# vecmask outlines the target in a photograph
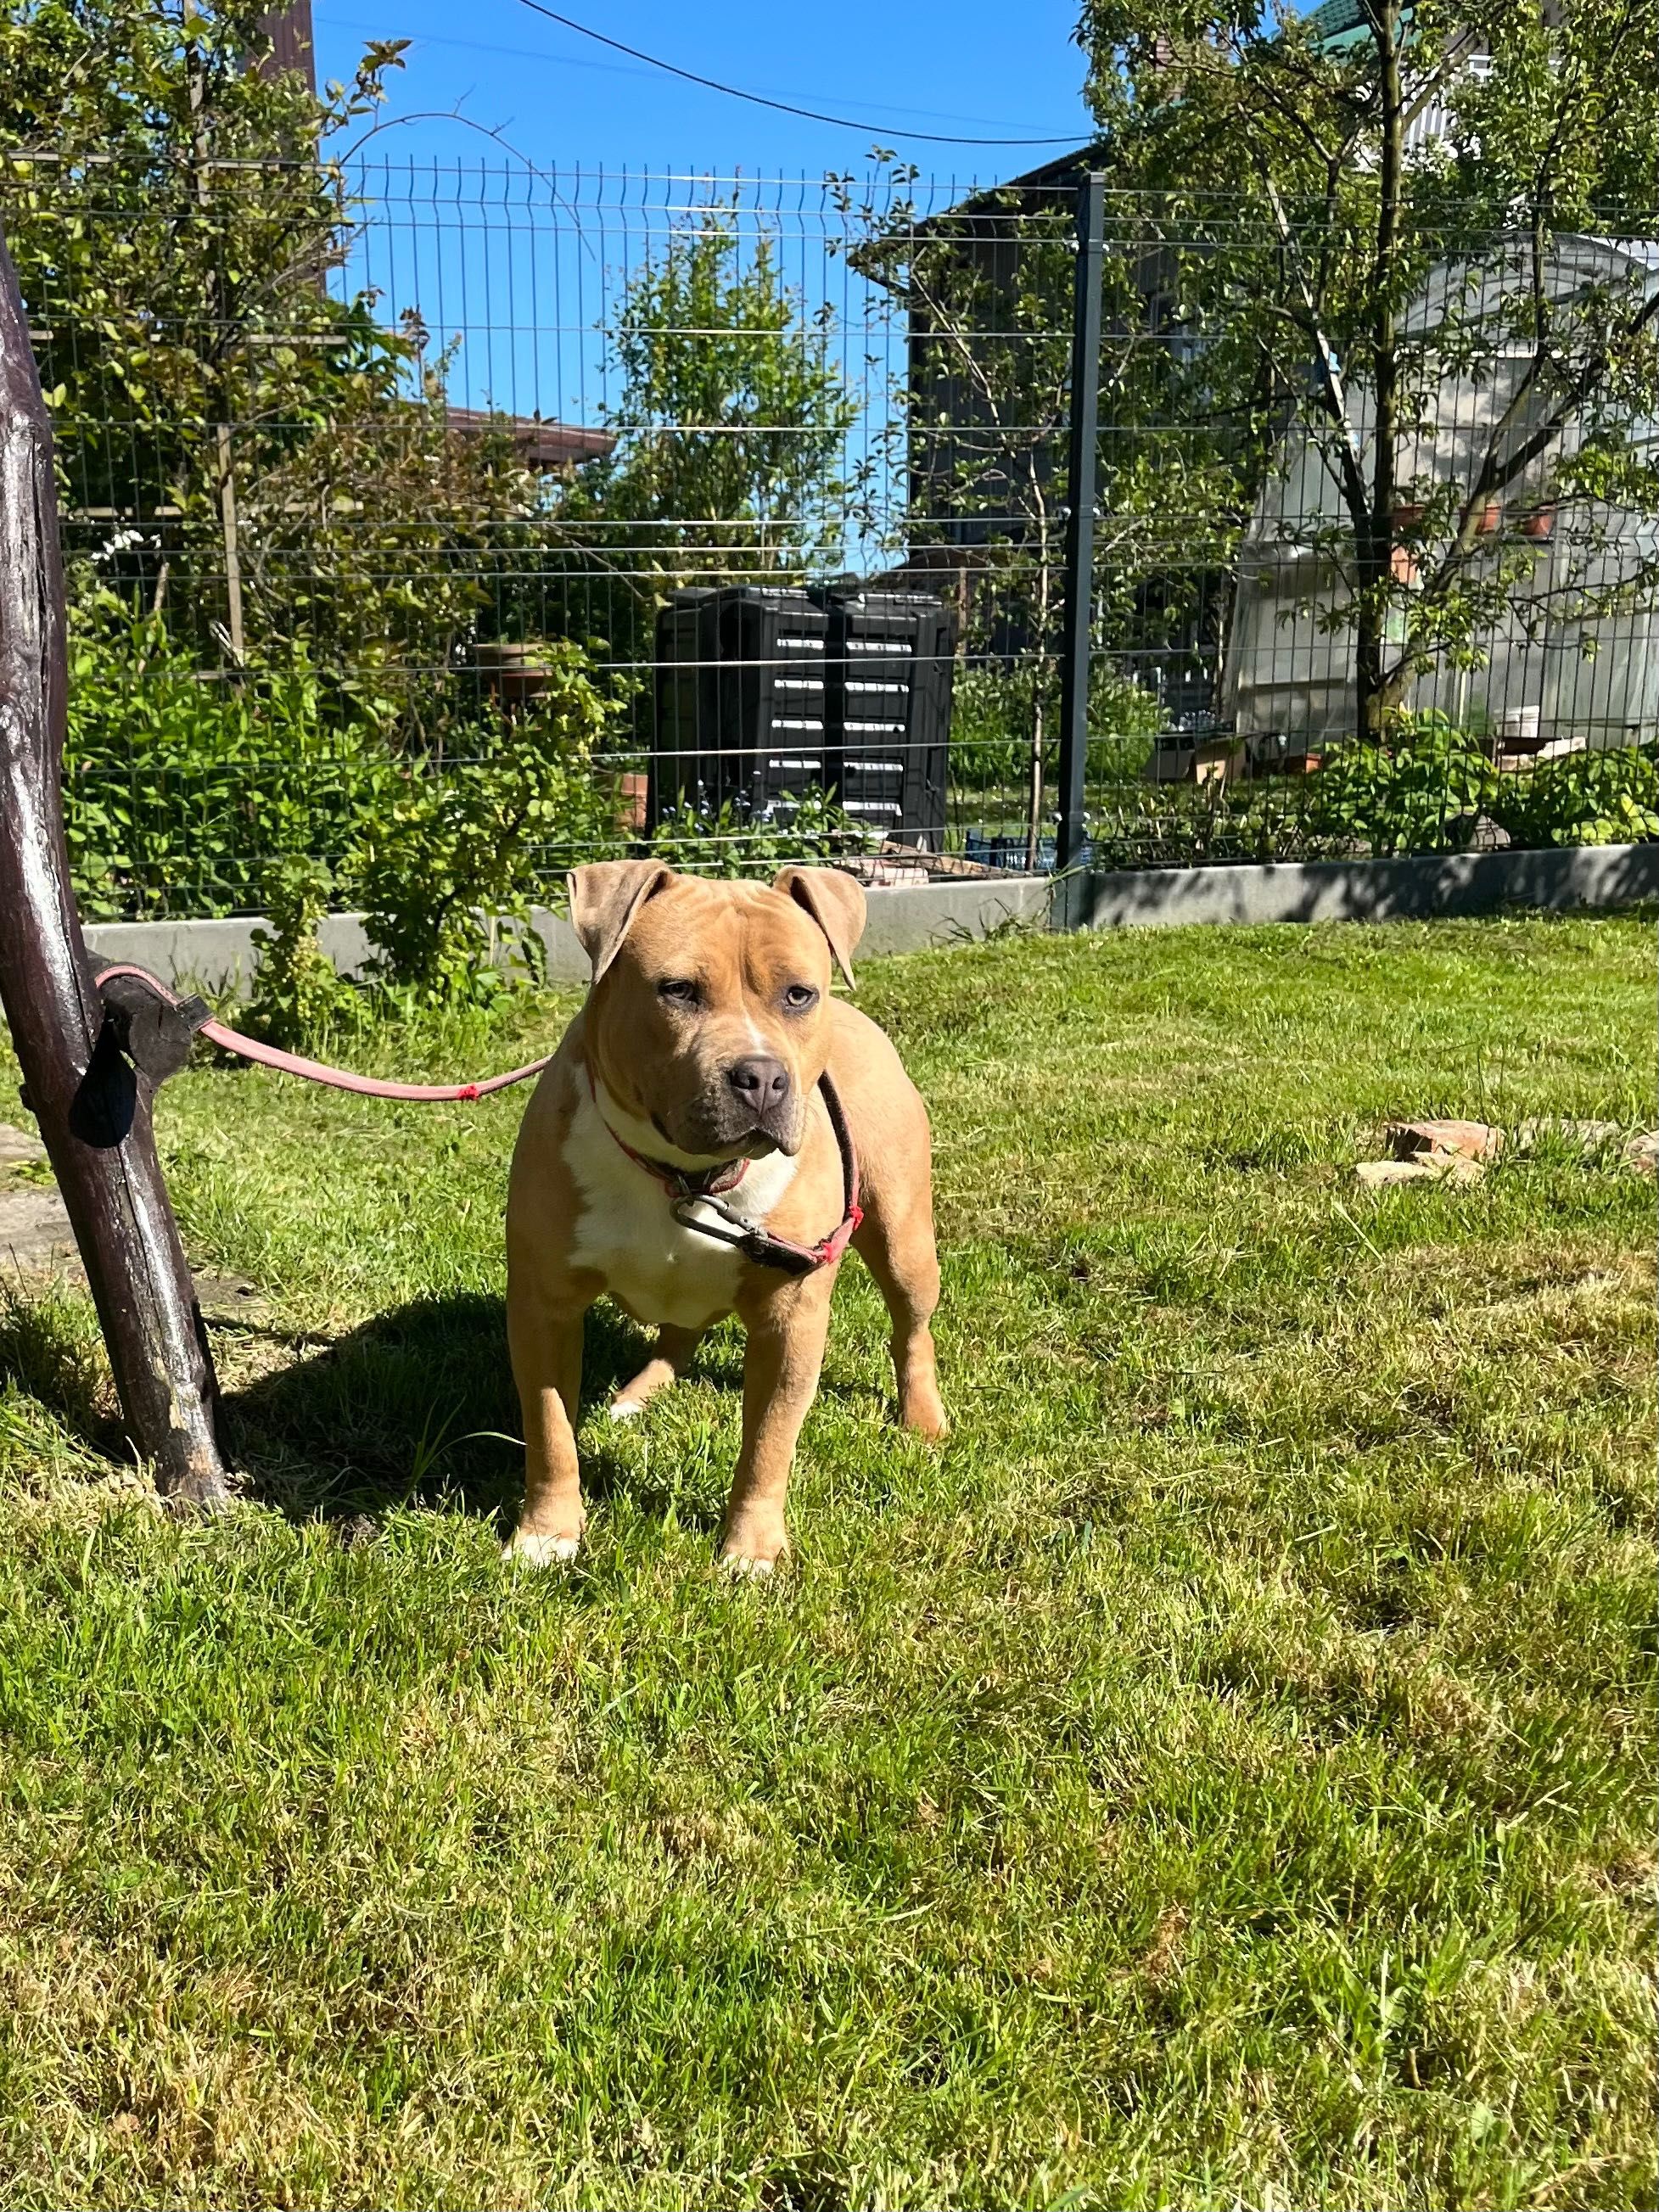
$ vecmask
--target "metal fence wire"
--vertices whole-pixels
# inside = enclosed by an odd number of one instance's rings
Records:
[[[1223,307],[1282,278],[1290,212],[1241,200],[1169,205],[1111,191],[1065,165],[988,187],[890,168],[809,181],[424,165],[214,164],[132,191],[36,157],[8,171],[0,198],[56,426],[75,649],[69,755],[70,837],[88,910],[104,916],[257,909],[271,863],[301,853],[349,871],[419,793],[477,801],[503,761],[534,763],[534,803],[501,823],[549,888],[580,860],[654,848],[684,866],[748,871],[816,854],[884,881],[1091,864],[1121,867],[1648,835],[1659,706],[1659,519],[1596,497],[1572,455],[1608,435],[1659,463],[1648,391],[1581,414],[1513,467],[1545,404],[1519,301],[1545,294],[1562,329],[1639,306],[1659,281],[1659,217],[1616,238],[1522,241],[1498,231],[1425,241],[1407,331],[1415,380],[1387,519],[1355,520],[1339,443],[1368,463],[1371,404],[1362,388],[1332,406],[1330,361],[1243,374]],[[1355,669],[1364,622],[1394,685],[1374,726]],[[1079,468],[1095,480],[1086,516],[1070,496]]]

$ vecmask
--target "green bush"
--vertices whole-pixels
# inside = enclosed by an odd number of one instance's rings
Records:
[[[338,867],[345,863],[360,825],[391,793],[396,770],[373,704],[324,684],[300,643],[281,664],[252,667],[239,681],[205,680],[159,618],[136,618],[110,594],[77,610],[70,647],[65,763],[66,834],[76,893],[89,920],[180,912],[211,915],[252,909],[273,858],[301,854]]]
[[[1436,713],[1406,719],[1389,746],[1355,740],[1337,749],[1309,782],[1306,821],[1311,836],[1364,847],[1378,855],[1465,850],[1481,816],[1499,825],[1517,847],[1567,847],[1659,838],[1659,749],[1652,745],[1574,752],[1542,762],[1528,773],[1501,772],[1493,763],[1492,739]]]
[[[757,818],[728,799],[715,814],[685,803],[663,816],[648,845],[649,853],[684,871],[728,877],[764,876],[791,861],[830,861],[869,848],[871,831],[837,804],[833,796],[812,787],[793,799],[780,803],[770,819]]]
[[[1582,846],[1650,841],[1659,837],[1659,747],[1651,745],[1578,751],[1541,762],[1530,775],[1507,779],[1495,811],[1516,844],[1529,847]]]
[[[269,1034],[301,1039],[357,1002],[347,987],[330,988],[314,927],[329,902],[362,905],[379,956],[376,981],[419,1004],[450,1005],[494,994],[502,981],[489,963],[497,921],[524,919],[537,890],[575,860],[621,852],[612,777],[597,775],[594,763],[617,713],[580,645],[550,641],[543,657],[552,674],[533,707],[508,720],[486,704],[462,714],[450,698],[429,714],[427,740],[408,743],[392,701],[321,679],[300,643],[283,664],[251,666],[236,681],[204,681],[161,620],[135,617],[106,593],[80,611],[72,646],[64,799],[71,869],[88,920],[179,912],[208,915],[268,908],[258,1006]]]
[[[339,975],[318,939],[318,927],[329,909],[334,885],[331,872],[320,861],[295,857],[280,863],[267,872],[263,899],[270,926],[252,933],[261,956],[248,1018],[254,1032],[284,1048],[305,1047],[317,1042],[361,1004],[360,995]]]
[[[603,858],[623,851],[608,779],[595,778],[592,758],[615,717],[614,703],[596,684],[586,653],[572,641],[549,641],[544,657],[550,678],[532,708],[509,720],[490,714],[467,733],[471,750],[459,758],[420,756],[397,764],[388,797],[359,826],[350,858],[352,883],[377,951],[376,974],[422,1005],[459,1005],[490,998],[507,980],[493,963],[498,925],[526,922],[535,890],[575,860]],[[516,942],[532,971],[539,963],[539,939],[520,927]]]
[[[1437,711],[1405,718],[1388,744],[1355,738],[1337,747],[1308,782],[1305,820],[1311,835],[1340,843],[1364,844],[1376,856],[1460,851],[1468,848],[1480,815],[1494,816],[1502,781],[1486,744]]]

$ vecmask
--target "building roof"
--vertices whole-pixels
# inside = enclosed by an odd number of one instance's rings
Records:
[[[461,437],[494,434],[509,435],[523,463],[532,469],[559,470],[605,457],[617,443],[613,434],[605,429],[549,421],[537,416],[508,416],[490,410],[451,406],[446,410],[448,427]]]
[[[1070,152],[1051,158],[1036,167],[990,190],[1037,189],[1074,182],[1088,171],[1103,169],[1109,159],[1109,147],[1104,137],[1085,143]]]
[[[1362,0],[1322,0],[1322,3],[1310,11],[1304,20],[1304,26],[1311,38],[1317,42],[1344,36],[1351,32],[1369,27],[1369,20]]]

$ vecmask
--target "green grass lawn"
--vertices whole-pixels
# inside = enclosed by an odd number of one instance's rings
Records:
[[[257,1281],[270,1310],[216,1333],[248,1503],[210,1526],[170,1521],[112,1452],[108,1388],[86,1306],[13,1303],[0,1328],[0,1466],[10,1528],[0,1591],[0,2205],[720,2207],[1651,2207],[1656,2192],[1651,2098],[1653,1184],[1548,1146],[1468,1189],[1355,1188],[1385,1118],[1410,1112],[1656,1119],[1651,930],[1592,920],[1028,938],[868,967],[860,1000],[892,1030],[933,1110],[945,1292],[939,1338],[953,1437],[938,1452],[893,1432],[879,1301],[850,1262],[792,1498],[793,1565],[769,1587],[732,1586],[710,1563],[739,1417],[736,1334],[629,1430],[584,1423],[592,1521],[577,1571],[514,1578],[498,1559],[518,1474],[503,1334],[501,1215],[516,1098],[435,1110],[371,1103],[205,1066],[167,1089],[159,1120],[192,1255]],[[386,1036],[357,1058],[436,1075],[551,1036],[565,1008],[545,1003],[487,1036]],[[638,1352],[625,1323],[589,1322],[590,1403]]]

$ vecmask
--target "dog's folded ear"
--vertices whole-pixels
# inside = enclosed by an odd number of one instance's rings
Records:
[[[772,887],[803,908],[820,928],[849,988],[855,988],[850,957],[864,931],[868,910],[864,888],[851,876],[835,869],[790,866],[781,869]]]
[[[582,866],[567,874],[572,924],[592,964],[591,982],[597,984],[615,960],[641,906],[672,878],[672,870],[658,860],[625,860]]]

